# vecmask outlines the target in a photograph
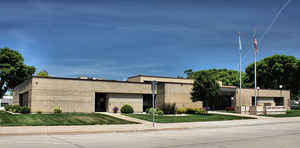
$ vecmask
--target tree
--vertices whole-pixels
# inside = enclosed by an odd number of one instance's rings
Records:
[[[48,77],[49,76],[47,71],[46,70],[42,70],[36,75],[39,76],[44,77]]]
[[[297,65],[299,62],[294,56],[278,55],[272,55],[274,56],[267,57],[257,62],[257,84],[260,88],[271,89],[279,89],[279,86],[282,85],[284,89],[290,89],[292,98],[294,98],[298,95],[299,95],[300,86],[297,81],[297,76],[299,80],[299,75],[297,75],[297,69],[299,69]],[[247,84],[245,86],[253,88],[254,86],[254,63],[251,63],[246,69],[246,76],[243,82]]]
[[[24,59],[22,55],[18,52],[9,48],[5,47],[6,48],[0,48],[0,63],[1,67],[0,76],[0,98],[2,98],[7,91],[12,89],[17,86],[17,85],[30,78],[35,72],[35,67],[31,66],[28,66],[24,64]]]
[[[188,70],[187,70],[183,73],[187,74],[187,78],[191,78],[194,79],[198,77],[198,76],[202,74],[202,72],[206,72],[213,76],[214,77],[219,81],[222,81],[224,85],[233,86],[239,86],[239,71],[224,69],[216,69],[202,70],[194,72],[190,69]],[[242,73],[242,79],[244,79],[245,75],[245,73]]]
[[[187,76],[187,78],[190,78],[193,73],[192,69],[188,69],[184,71],[184,74],[188,75]]]
[[[207,71],[201,71],[196,77],[193,85],[192,94],[191,92],[192,97],[192,101],[203,101],[205,107],[206,105],[207,107],[209,100],[214,98],[218,95],[220,91],[220,87],[217,79]]]

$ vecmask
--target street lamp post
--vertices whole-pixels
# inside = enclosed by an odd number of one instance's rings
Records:
[[[257,89],[258,93],[257,91],[258,94],[257,95],[259,98],[259,93],[260,87],[258,85]],[[257,100],[256,99],[256,101],[257,101]]]
[[[279,85],[281,97],[282,97],[282,93],[283,85]]]
[[[153,123],[153,127],[155,127],[155,91],[157,86],[157,82],[156,81],[152,81],[152,115],[153,121],[152,119]]]
[[[2,108],[2,104],[1,106],[2,102],[2,99],[0,97],[0,109]],[[3,66],[1,64],[0,67],[0,74],[1,74]]]

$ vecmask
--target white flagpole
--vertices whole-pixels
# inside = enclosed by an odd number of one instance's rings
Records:
[[[238,33],[239,37],[239,45],[240,59],[240,66],[239,64],[240,72],[239,74],[240,78],[240,90],[239,95],[240,107],[242,107],[242,101],[241,96],[242,90],[241,92],[242,86],[242,71],[241,73],[242,69],[242,45],[240,36],[240,32]]]
[[[255,64],[254,68],[255,74],[254,72],[254,77],[255,81],[254,79],[255,83],[255,107],[257,104],[256,105],[257,99],[257,86],[256,73],[256,53],[257,55],[256,50],[255,48],[254,53],[255,51],[254,55],[255,59],[255,63],[253,64]]]
[[[256,49],[257,47],[255,46],[258,46],[258,43],[253,43],[257,45],[254,45],[254,86],[255,92],[254,90],[255,96],[254,101],[254,105],[257,106],[257,77],[256,74],[257,76],[256,70],[257,72],[256,67],[256,59],[257,53]],[[256,35],[256,30],[254,33],[254,42],[257,42]]]

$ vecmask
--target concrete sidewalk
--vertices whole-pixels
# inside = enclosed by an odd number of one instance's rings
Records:
[[[295,122],[300,122],[300,117],[295,117],[293,118],[277,118],[257,120],[256,119],[244,120],[219,121],[205,122],[201,122],[179,123],[157,123],[155,127],[150,124],[138,124],[116,125],[100,125],[78,126],[29,126],[7,127],[0,127],[0,136],[26,135],[40,135],[63,134],[78,134],[99,133],[103,133],[126,132],[142,132],[151,131],[174,130],[179,130],[197,128],[222,128],[231,127],[248,126],[252,126],[268,124],[281,124]]]
[[[105,112],[101,112],[101,114],[105,114],[106,115],[115,117],[121,119],[133,122],[144,124],[152,124],[152,122],[147,121],[135,118],[130,117],[123,115],[120,113],[113,113]]]
[[[245,114],[231,113],[227,112],[213,111],[208,111],[208,113],[216,114],[225,115],[237,116],[242,117],[248,117],[260,119],[270,119],[274,117],[271,117],[262,116],[250,115]]]

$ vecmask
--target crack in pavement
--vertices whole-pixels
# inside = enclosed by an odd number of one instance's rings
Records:
[[[50,136],[48,137],[52,138],[56,140],[64,142],[72,145],[78,148],[86,148],[84,146],[74,143],[65,139],[53,136],[49,135],[46,136]]]

